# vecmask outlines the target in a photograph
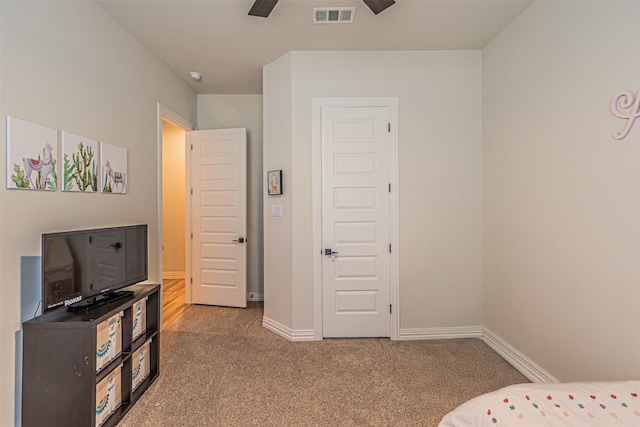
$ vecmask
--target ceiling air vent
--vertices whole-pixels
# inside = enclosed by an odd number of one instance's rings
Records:
[[[353,23],[355,11],[355,7],[327,7],[323,8],[313,8],[313,20],[314,24],[339,23]]]

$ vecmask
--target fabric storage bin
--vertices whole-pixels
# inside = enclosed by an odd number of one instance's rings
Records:
[[[96,364],[96,372],[100,370],[109,363],[121,354],[122,350],[122,318],[123,312],[119,312],[118,314],[114,315],[102,322],[97,327]]]
[[[150,373],[149,354],[149,349],[151,341],[150,339],[132,354],[132,392],[148,377]]]
[[[96,385],[96,399],[95,418],[96,416],[95,426],[99,427],[121,406],[122,400],[121,375],[121,366],[114,368],[114,370]]]
[[[146,332],[146,297],[134,303],[133,307],[132,336],[133,340],[135,340],[140,336]]]

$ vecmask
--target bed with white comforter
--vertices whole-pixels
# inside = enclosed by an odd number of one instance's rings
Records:
[[[615,382],[538,383],[519,384],[505,387],[496,391],[479,396],[461,405],[443,418],[438,427],[480,427],[484,426],[499,427],[526,426],[565,427],[569,426],[592,427],[603,426],[610,427],[619,426],[640,427],[640,381],[619,381]]]

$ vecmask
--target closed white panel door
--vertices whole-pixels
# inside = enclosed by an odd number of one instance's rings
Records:
[[[198,304],[216,305],[238,307],[246,307],[246,129],[236,129],[191,131],[191,183],[192,187],[191,204],[191,218],[192,302]]]
[[[389,156],[390,150],[389,107],[337,107],[322,109],[323,191],[322,209],[323,221],[323,337],[390,337],[391,327],[390,304],[390,230],[389,226],[390,206],[390,175]]]

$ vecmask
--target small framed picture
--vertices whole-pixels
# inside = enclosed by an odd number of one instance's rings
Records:
[[[268,171],[267,175],[268,191],[268,195],[279,195],[283,194],[282,181],[282,170],[275,170],[273,171]]]

